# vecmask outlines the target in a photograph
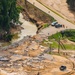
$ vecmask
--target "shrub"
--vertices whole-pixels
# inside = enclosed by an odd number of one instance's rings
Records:
[[[5,34],[7,35],[3,35],[5,36],[3,37],[5,41],[10,42],[12,40],[13,36],[12,34]]]
[[[47,23],[43,25],[43,28],[46,28],[50,25]]]

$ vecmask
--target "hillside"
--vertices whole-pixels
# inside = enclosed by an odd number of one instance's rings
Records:
[[[51,16],[47,15],[47,14],[36,7],[28,2],[26,2],[26,6],[24,0],[22,0],[20,3],[20,0],[18,0],[18,4],[19,4],[26,9],[25,10],[24,12],[23,10],[24,17],[27,21],[27,17],[26,12],[28,14],[30,18],[31,18],[39,25],[43,25],[44,23],[48,23],[49,24],[54,20]]]
[[[46,5],[47,6],[53,9],[67,17],[69,20],[75,23],[75,11],[73,11],[68,8],[68,3],[67,5],[66,0],[37,0],[40,1]]]
[[[75,0],[67,0],[67,2],[69,6],[70,9],[75,11]]]
[[[21,13],[17,15],[21,15],[19,17],[19,21],[23,23],[22,24],[21,26],[19,24],[19,27],[22,27],[20,28],[14,29],[16,30],[11,32],[15,31],[14,32],[18,29],[18,30],[23,38],[24,39],[22,39],[18,41],[12,42],[11,41],[9,47],[8,45],[3,47],[0,47],[0,75],[75,75],[75,61],[74,63],[75,57],[75,53],[74,53],[75,51],[67,51],[67,52],[64,50],[59,52],[59,50],[57,50],[57,48],[52,47],[52,44],[50,40],[49,39],[49,35],[50,37],[52,33],[53,34],[57,32],[57,30],[65,29],[64,27],[58,28],[56,28],[50,25],[53,20],[54,22],[54,18],[48,15],[39,9],[37,8],[33,5],[27,2],[28,1],[27,0],[17,0],[17,3],[18,8],[20,9]],[[42,29],[40,32],[45,29],[46,31],[42,34],[36,34],[37,28],[39,29],[39,27],[43,27],[45,25],[43,24],[47,24],[49,27]],[[31,31],[35,32],[34,36],[31,36],[31,33],[29,32],[33,32]],[[61,40],[60,37],[56,36],[59,38],[59,44],[56,45],[59,46]],[[26,35],[25,37],[27,30],[30,34],[29,36],[27,32],[27,37]],[[9,4],[11,3],[10,1],[12,0],[9,0]],[[48,11],[49,14],[52,12]],[[53,31],[51,33],[51,30],[55,30]],[[14,34],[16,35],[15,37],[19,34]],[[13,6],[14,9],[14,4],[12,4]],[[35,28],[31,26],[33,26],[34,25],[35,27]],[[45,45],[42,44],[47,44],[47,46]],[[6,3],[8,2],[4,0]],[[47,34],[45,33],[47,30]],[[74,31],[72,34],[74,35]],[[35,25],[38,25],[37,26],[36,28],[36,26]],[[23,1],[27,1],[26,2],[25,2]],[[53,40],[55,41],[54,38]],[[15,1],[16,1],[16,0],[13,0]],[[33,4],[35,4],[34,2]],[[14,28],[16,28],[15,26]],[[8,13],[7,14],[8,16]]]

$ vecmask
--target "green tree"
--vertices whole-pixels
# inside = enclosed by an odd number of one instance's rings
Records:
[[[75,0],[69,0],[65,1],[67,2],[70,8],[70,9],[75,10]]]
[[[10,28],[11,26],[10,22],[12,22],[16,23],[18,21],[19,15],[18,8],[17,10],[16,4],[16,0],[0,0],[0,28],[7,32],[8,34],[10,32]]]
[[[70,0],[65,1],[69,4],[70,2]]]
[[[11,23],[15,23],[14,24],[18,22],[19,16],[19,12],[16,5],[17,0],[0,0],[0,30],[3,30],[5,33],[10,34],[10,31]]]

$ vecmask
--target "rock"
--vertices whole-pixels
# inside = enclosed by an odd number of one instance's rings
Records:
[[[13,55],[10,57],[11,61],[10,59],[11,63],[13,61],[24,60],[28,59],[29,57],[21,55],[15,54],[17,55]]]
[[[9,58],[0,56],[0,61],[9,61]]]
[[[27,75],[27,73],[23,71],[22,71],[17,74],[18,75]]]
[[[39,45],[34,41],[32,41],[31,46],[30,44],[29,49],[31,49],[35,50],[39,48]]]
[[[0,57],[4,57],[12,55],[9,53],[11,52],[6,51],[0,51]]]
[[[72,54],[71,57],[74,58],[75,58],[75,55]]]
[[[12,59],[9,61],[16,61],[22,59],[22,55],[14,55],[10,57]]]
[[[3,62],[1,60],[0,62],[0,67],[4,66],[3,65]]]
[[[45,54],[40,57],[42,57],[51,61],[51,60],[55,59],[49,54]]]

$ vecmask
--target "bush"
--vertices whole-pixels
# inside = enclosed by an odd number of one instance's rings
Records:
[[[63,37],[62,36],[60,32],[55,33],[57,34],[53,34],[53,35],[48,37],[49,41],[51,39],[53,39],[59,40],[59,37]]]
[[[17,9],[19,13],[23,10],[23,7],[19,6],[17,6]]]
[[[3,37],[5,41],[10,42],[12,40],[13,36],[12,34],[5,34],[7,35],[3,35],[5,36]]]
[[[64,36],[62,37],[65,37],[69,39],[71,41],[75,42],[75,30],[67,30],[65,31],[64,32]]]
[[[58,40],[60,35],[60,37],[63,37],[60,39],[66,38],[70,40],[71,41],[75,42],[75,30],[73,29],[69,29],[71,30],[67,30],[63,31],[63,35],[62,32],[57,32],[59,33],[53,34],[53,35],[48,37],[48,39],[54,39]]]
[[[43,28],[46,28],[50,25],[47,23],[43,25]]]

